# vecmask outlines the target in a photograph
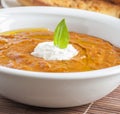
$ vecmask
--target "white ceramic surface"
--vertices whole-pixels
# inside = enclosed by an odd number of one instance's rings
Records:
[[[120,64],[119,66],[98,70],[86,72],[70,73],[56,73],[32,72],[13,69],[7,68],[0,66],[0,94],[10,99],[23,103],[36,106],[47,107],[65,107],[78,106],[92,102],[101,98],[113,91],[117,87],[119,86],[120,82]],[[25,7],[23,8],[16,8],[6,9],[0,10],[0,32],[17,29],[38,27],[39,28],[49,28],[50,30],[54,30],[57,24],[61,19],[65,18],[69,29],[71,31],[97,36],[109,41],[115,45],[120,47],[120,20],[109,16],[104,15],[91,12],[74,9],[59,8],[53,7],[55,8],[49,7]]]
[[[18,0],[1,0],[1,3],[4,8],[15,7],[21,6],[21,4],[16,1]]]

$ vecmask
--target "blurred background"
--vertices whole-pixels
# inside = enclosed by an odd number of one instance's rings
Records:
[[[120,18],[120,0],[1,0],[1,3],[2,7],[6,8],[11,7],[27,6],[51,6],[55,7],[53,6],[61,7],[74,8],[86,10],[97,12],[108,15],[113,16],[119,18]]]

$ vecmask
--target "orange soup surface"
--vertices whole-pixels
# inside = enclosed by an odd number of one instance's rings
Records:
[[[0,34],[0,65],[3,66],[17,69],[24,70],[39,72],[78,72],[94,70],[106,68],[118,65],[120,65],[120,48],[118,48],[109,43],[109,42],[102,39],[91,36],[84,34],[80,34],[72,32],[70,32],[70,44],[71,44],[80,52],[70,60],[46,60],[42,58],[31,55],[31,53],[34,49],[39,43],[53,41],[53,32],[51,32],[46,29],[25,29],[23,30],[18,30],[6,32]]]

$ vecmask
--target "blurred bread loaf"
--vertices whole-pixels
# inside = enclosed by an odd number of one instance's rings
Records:
[[[53,6],[64,7],[75,8],[82,9],[86,10],[93,11],[109,15],[120,18],[120,0],[18,0],[22,5],[33,6]]]
[[[107,1],[111,1],[111,2],[120,6],[120,0],[109,0]]]

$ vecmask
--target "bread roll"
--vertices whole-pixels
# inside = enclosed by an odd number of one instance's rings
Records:
[[[116,1],[119,2],[120,0],[21,0],[17,0],[23,5],[28,5],[37,6],[35,5],[40,6],[53,6],[64,7],[75,8],[87,10],[101,13],[109,15],[120,18],[120,5],[116,4],[115,3],[114,5],[115,1]],[[113,1],[114,1],[114,3],[112,3]]]
[[[120,0],[108,0],[115,4],[119,5],[120,7]]]

